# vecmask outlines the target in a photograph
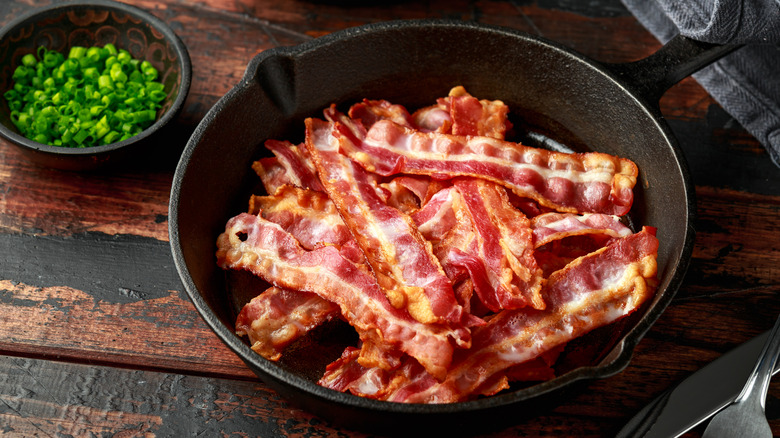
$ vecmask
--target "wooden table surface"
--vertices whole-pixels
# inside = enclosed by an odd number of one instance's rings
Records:
[[[291,405],[267,388],[206,326],[186,296],[173,265],[167,231],[169,193],[176,162],[174,158],[112,173],[74,173],[42,168],[27,162],[12,145],[0,140],[0,436],[213,436],[312,437],[361,435],[334,427]],[[780,311],[780,173],[761,146],[690,77],[667,91],[660,104],[689,161],[698,200],[697,236],[691,266],[676,298],[640,343],[629,367],[618,375],[588,384],[539,416],[489,436],[613,436],[633,414],[667,388],[735,346],[770,328]],[[561,42],[599,61],[624,62],[645,57],[661,46],[617,0],[581,2],[567,0],[479,1],[467,0],[360,2],[285,0],[136,0],[132,2],[168,22],[188,47],[194,68],[191,92],[177,123],[180,147],[210,107],[238,81],[251,57],[266,49],[303,42],[345,27],[392,19],[434,17],[454,18],[507,26]],[[47,1],[3,0],[0,4],[0,25]],[[780,433],[780,384],[774,382],[768,395],[767,412],[776,436]],[[685,436],[701,436],[700,427]]]

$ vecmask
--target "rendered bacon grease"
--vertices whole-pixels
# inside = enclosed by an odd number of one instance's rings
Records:
[[[304,144],[269,139],[265,145],[274,155],[252,164],[268,194],[251,198],[248,211],[231,218],[218,239],[217,261],[222,269],[249,270],[271,286],[244,306],[236,321],[236,333],[247,336],[254,351],[271,360],[279,360],[286,346],[332,319],[341,318],[356,328],[360,341],[327,367],[319,383],[329,388],[371,398],[406,403],[451,403],[499,393],[515,381],[539,381],[555,378],[555,361],[567,342],[632,313],[651,297],[656,287],[658,241],[651,226],[634,233],[619,220],[631,207],[638,168],[629,160],[600,153],[567,154],[531,148],[504,139],[512,124],[507,120],[508,108],[500,101],[479,100],[456,86],[447,97],[414,112],[386,101],[363,100],[342,113],[333,106],[324,110],[323,118],[306,119]]]

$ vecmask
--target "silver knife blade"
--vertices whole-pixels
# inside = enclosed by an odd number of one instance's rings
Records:
[[[647,438],[665,438],[678,437],[709,418],[729,404],[739,395],[756,363],[769,332],[768,331],[733,349],[694,373],[672,388],[664,392],[641,410],[621,429],[616,438],[642,437]],[[777,374],[780,370],[780,362],[778,362],[772,374]]]

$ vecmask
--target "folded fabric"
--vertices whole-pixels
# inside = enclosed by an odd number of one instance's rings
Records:
[[[716,101],[766,148],[773,162],[780,167],[780,0],[621,0],[631,13],[663,44],[678,33],[697,40],[721,44],[743,44],[746,45],[693,75]]]

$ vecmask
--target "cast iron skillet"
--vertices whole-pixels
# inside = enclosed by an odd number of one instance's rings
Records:
[[[626,367],[636,344],[672,299],[686,271],[694,238],[692,226],[695,203],[686,163],[671,132],[658,109],[658,99],[671,85],[734,49],[699,43],[683,38],[674,39],[653,56],[632,64],[602,65],[553,42],[513,30],[459,21],[422,20],[379,23],[340,31],[298,46],[263,51],[249,63],[244,78],[209,111],[189,140],[175,174],[170,201],[170,239],[176,266],[189,296],[211,329],[267,383],[290,401],[340,426],[386,432],[433,431],[485,431],[561,399],[574,383],[613,375]],[[332,103],[347,105],[365,98],[384,99],[413,108],[429,105],[456,85],[463,85],[471,94],[483,99],[502,99],[510,108],[526,142],[546,147],[563,145],[573,150],[596,150],[633,159],[641,170],[630,220],[635,226],[648,225],[658,227],[660,285],[654,301],[622,323],[584,338],[572,349],[589,352],[592,365],[562,370],[563,374],[554,380],[474,401],[439,405],[412,405],[369,400],[325,389],[314,384],[328,361],[336,358],[344,345],[327,346],[334,333],[326,333],[281,364],[264,360],[233,332],[236,309],[255,292],[240,294],[233,286],[237,280],[224,274],[215,264],[215,243],[228,218],[246,209],[247,198],[258,181],[249,164],[264,154],[263,141],[270,138],[302,141],[304,117],[321,115],[321,110]]]

